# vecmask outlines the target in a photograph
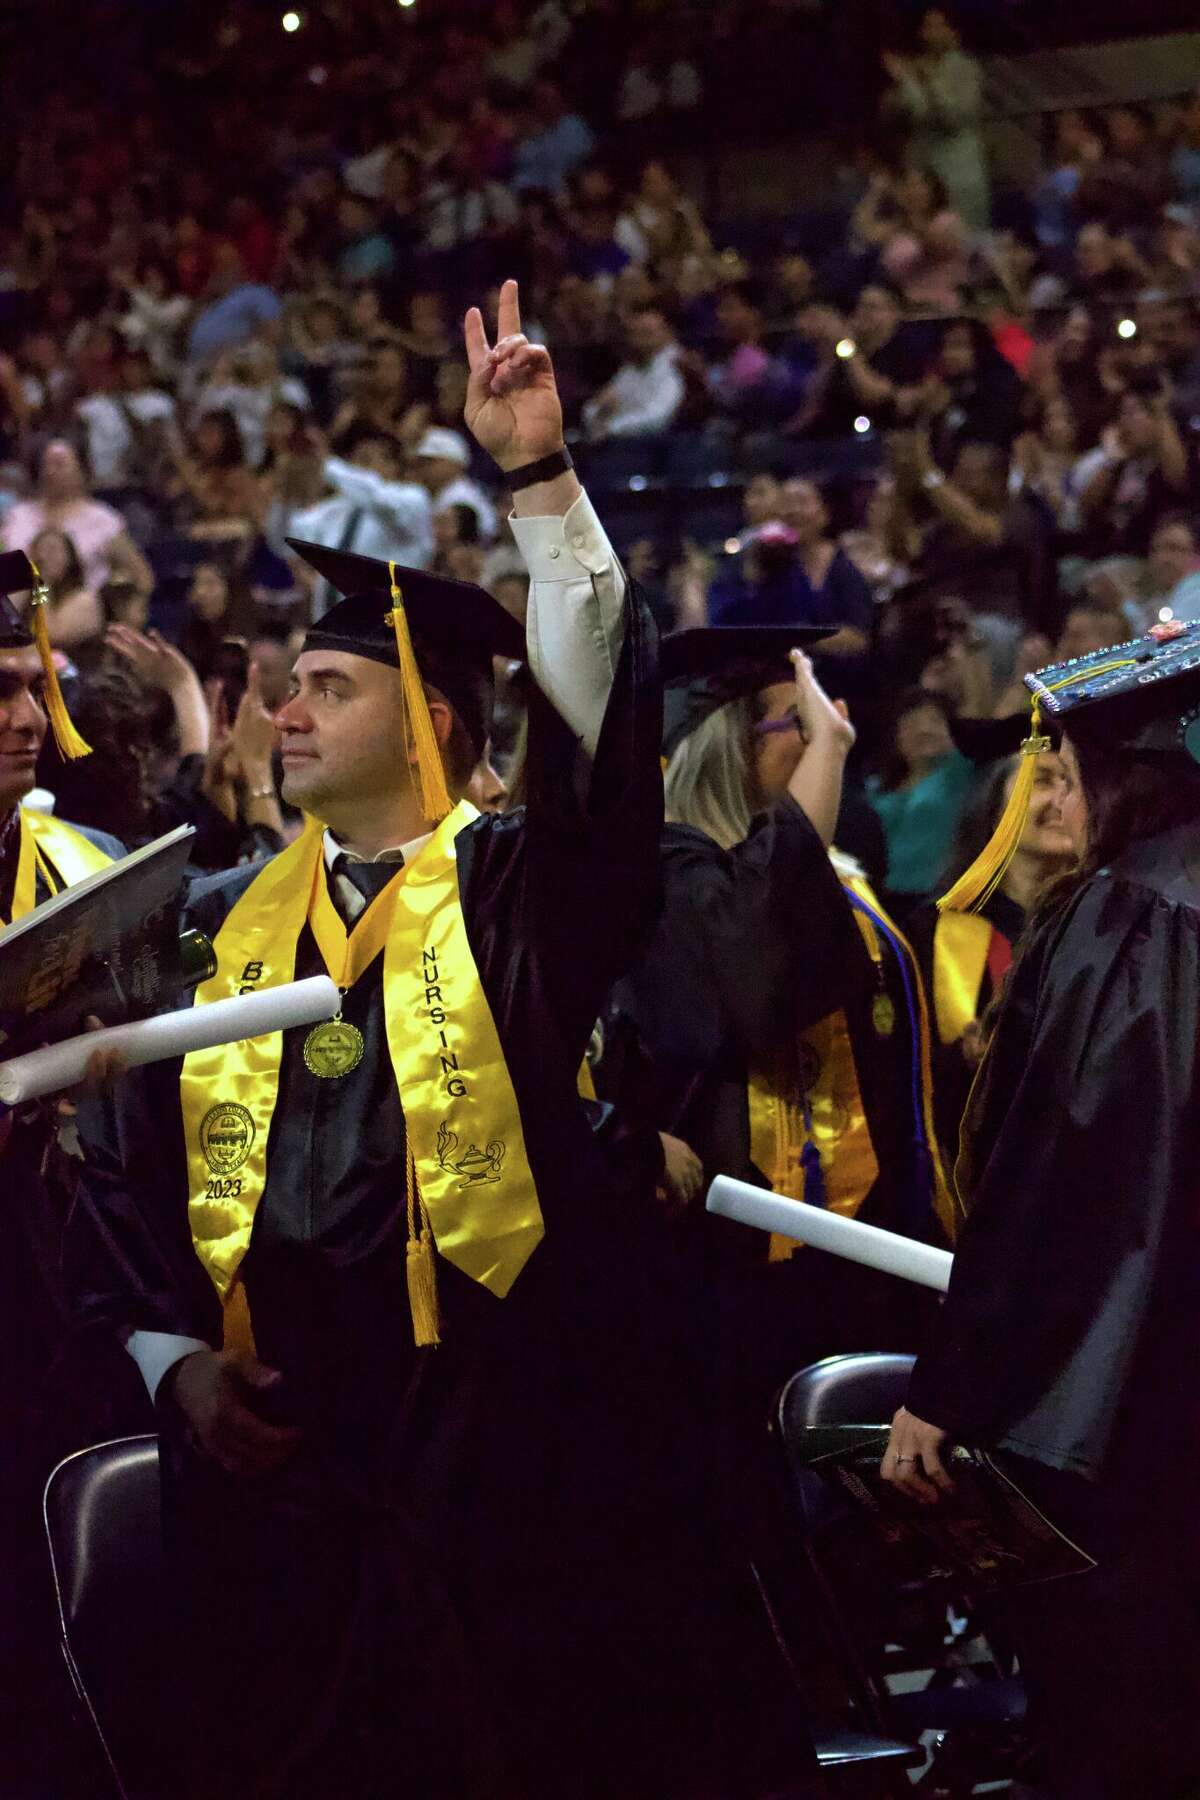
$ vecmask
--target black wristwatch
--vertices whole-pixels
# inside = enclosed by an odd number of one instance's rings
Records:
[[[533,462],[507,472],[505,478],[510,491],[514,493],[535,484],[550,480],[573,469],[574,465],[569,451],[564,447]]]

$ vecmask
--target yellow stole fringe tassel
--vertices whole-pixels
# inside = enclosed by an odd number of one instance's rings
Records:
[[[1036,757],[1051,748],[1051,740],[1040,732],[1040,707],[1035,698],[1032,713],[1030,734],[1021,745],[1021,764],[1007,803],[991,838],[975,861],[937,903],[939,911],[976,912],[997,890],[1016,853],[1025,825],[1037,773]]]
[[[401,592],[396,579],[395,564],[388,562],[392,609],[387,619],[394,629],[399,659],[404,713],[411,725],[416,757],[418,793],[424,817],[431,821],[441,821],[453,808],[447,788],[441,754],[428,706],[423,682],[416,658]]]
[[[30,564],[34,577],[31,610],[31,619],[33,635],[44,673],[44,693],[45,707],[57,746],[64,759],[76,760],[91,754],[91,748],[72,724],[61,689],[49,637],[47,613],[49,590],[32,560]]]
[[[408,1159],[407,1190],[407,1246],[406,1269],[408,1294],[415,1344],[419,1347],[437,1346],[441,1342],[434,1239],[427,1213],[419,1195],[414,1157],[410,1148]]]

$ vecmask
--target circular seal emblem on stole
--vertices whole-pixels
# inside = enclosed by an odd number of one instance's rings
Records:
[[[230,1175],[244,1164],[252,1147],[256,1129],[251,1113],[239,1103],[223,1102],[211,1107],[200,1122],[199,1135],[201,1151],[210,1169],[217,1175]]]

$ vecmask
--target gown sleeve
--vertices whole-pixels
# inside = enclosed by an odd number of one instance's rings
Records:
[[[576,732],[538,689],[530,697],[525,812],[477,822],[464,898],[478,965],[513,969],[525,946],[520,979],[542,984],[537,1006],[577,1067],[612,985],[634,959],[652,930],[659,899],[659,842],[662,825],[661,731],[662,698],[658,672],[657,634],[648,609],[633,583],[626,591],[623,637],[593,757],[589,757]]]
[[[1093,1476],[1102,1468],[1148,1321],[1169,1273],[1181,1209],[1200,1198],[1200,1018],[1200,920],[1194,911],[1141,884],[1099,874],[1076,899],[1047,946],[1032,1005],[1017,990],[1007,1000],[976,1091],[965,1140],[967,1218],[934,1346],[918,1363],[908,1399],[909,1410],[965,1441],[996,1444],[1067,1471]]]

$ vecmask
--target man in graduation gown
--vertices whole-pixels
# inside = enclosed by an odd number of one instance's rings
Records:
[[[957,1177],[968,1214],[935,1344],[919,1361],[883,1465],[884,1477],[928,1505],[948,1482],[941,1450],[946,1440],[997,1447],[1049,1518],[1098,1560],[1094,1571],[1017,1592],[1006,1605],[1045,1750],[1044,1789],[1058,1800],[1182,1800],[1195,1794],[1200,1760],[1200,1536],[1196,1521],[1200,1420],[1196,1375],[1200,1341],[1200,985],[1200,626],[1176,627],[1026,678],[1042,707],[1062,720],[1069,789],[1062,815],[1084,860],[1072,886],[1034,913],[971,1098]],[[1002,874],[1003,829],[959,898],[964,905]]]
[[[496,348],[468,315],[469,425],[515,491],[514,531],[533,577],[525,631],[480,591],[308,547],[301,552],[348,597],[308,634],[279,722],[288,793],[311,815],[300,841],[268,864],[199,883],[188,918],[215,938],[219,973],[197,998],[329,970],[344,991],[339,1020],[129,1079],[109,1131],[97,1133],[73,1254],[83,1312],[124,1333],[158,1398],[170,1547],[187,1580],[194,1791],[281,1797],[723,1795],[751,1791],[752,1768],[724,1769],[713,1741],[722,1681],[713,1643],[691,1625],[708,1575],[673,1439],[670,1373],[640,1242],[639,1196],[615,1192],[576,1096],[576,1078],[603,996],[652,922],[657,886],[660,703],[652,631],[569,467],[550,359],[520,335],[514,283],[505,286]],[[525,646],[533,669],[527,810],[499,817],[443,808],[464,788],[487,736],[492,658]]]
[[[67,1335],[67,1313],[60,1272],[60,1241],[71,1167],[59,1153],[54,1108],[40,1104],[16,1111],[0,1110],[0,1349],[4,1371],[0,1418],[5,1453],[0,1464],[0,1727],[7,1748],[6,1773],[15,1786],[45,1771],[50,1722],[45,1709],[58,1710],[66,1697],[54,1686],[58,1651],[50,1628],[50,1597],[41,1544],[40,1498],[42,1485],[57,1456],[71,1446],[72,1426],[47,1393],[47,1377]],[[27,557],[19,552],[0,556],[0,928],[14,922],[64,888],[107,866],[123,852],[117,841],[20,805],[34,787],[37,758],[47,731],[46,690],[54,669],[8,596],[30,592],[36,577]],[[55,692],[55,712],[61,720],[61,696]]]

